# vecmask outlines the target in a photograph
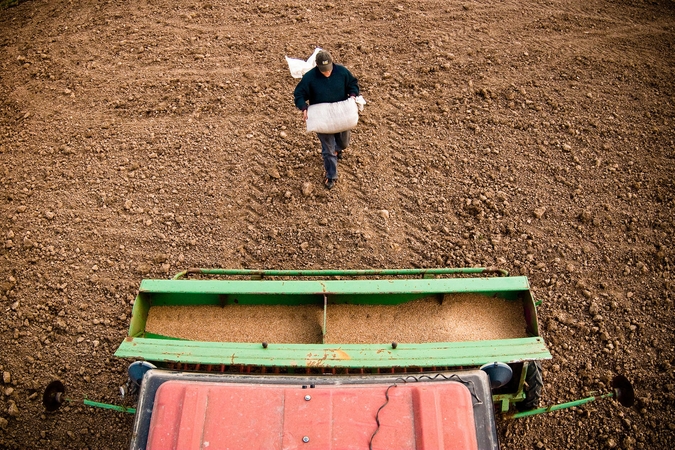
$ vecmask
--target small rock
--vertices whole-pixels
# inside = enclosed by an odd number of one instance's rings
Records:
[[[4,385],[5,384],[9,384],[11,381],[11,376],[10,372],[6,371],[3,372],[3,377],[2,377]]]
[[[7,414],[12,417],[14,417],[18,416],[19,412],[19,410],[15,402],[11,400],[7,403],[9,403],[9,408],[8,406]]]
[[[285,198],[291,198],[292,196],[292,195],[291,191],[286,191],[284,195]]]
[[[5,395],[7,396],[11,396],[14,391],[14,388],[10,387],[7,387],[4,392]]]
[[[310,196],[313,190],[313,186],[312,183],[308,182],[304,182],[302,186],[302,194],[306,197]]]
[[[0,429],[6,429],[8,425],[8,421],[4,418],[0,417]]]
[[[385,209],[381,210],[378,213],[381,217],[385,219],[385,220],[389,218],[390,214],[388,210],[383,210]]]
[[[565,313],[561,313],[558,317],[558,320],[562,323],[568,326],[574,326],[576,323],[575,319],[569,315]]]
[[[309,247],[309,243],[305,241],[306,242],[301,243],[300,248],[304,251],[308,249]]]
[[[279,134],[280,137],[284,139],[286,139],[288,135],[287,134],[285,131],[281,131]]]
[[[579,219],[582,223],[586,223],[590,222],[593,218],[592,212],[588,210],[584,210],[578,215]]]
[[[636,445],[636,441],[633,437],[629,436],[628,436],[624,438],[623,443],[623,447],[627,449],[631,449],[632,448]],[[629,426],[630,428],[630,421],[628,421]]]
[[[542,218],[544,215],[546,211],[546,208],[544,207],[540,207],[542,208],[536,208],[534,211],[534,216],[537,218]]]
[[[163,253],[158,253],[160,254],[156,254],[153,258],[153,262],[156,264],[158,264],[163,263],[167,261],[169,256],[168,255]]]
[[[328,221],[327,218],[324,217],[319,220],[319,225],[325,226],[328,225]]]
[[[45,213],[45,217],[49,220],[53,220],[55,216],[55,214],[54,213],[50,211],[46,211]]]
[[[276,168],[273,168],[268,171],[269,176],[274,179],[280,179],[281,177],[280,173],[279,172]]]

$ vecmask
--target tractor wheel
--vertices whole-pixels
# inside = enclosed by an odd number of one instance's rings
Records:
[[[525,411],[534,409],[538,407],[539,402],[541,395],[543,386],[542,369],[540,361],[531,361],[528,365],[525,380],[524,391],[526,396],[524,400],[516,403],[516,406],[519,411]]]

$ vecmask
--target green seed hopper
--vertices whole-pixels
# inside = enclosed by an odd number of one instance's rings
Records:
[[[327,376],[392,374],[401,375],[484,368],[491,376],[492,400],[507,412],[513,404],[529,409],[537,406],[541,388],[541,360],[552,358],[539,332],[536,305],[526,276],[511,276],[503,270],[481,268],[438,268],[391,270],[264,270],[188,269],[169,280],[147,279],[142,281],[134,305],[128,336],[114,353],[117,357],[148,361],[160,368],[183,372],[294,376]],[[498,335],[507,314],[493,307],[495,302],[518,313],[521,333]],[[286,331],[285,335],[273,332],[276,326]],[[498,317],[485,317],[482,310]]]

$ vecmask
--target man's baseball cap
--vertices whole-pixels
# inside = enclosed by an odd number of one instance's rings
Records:
[[[318,52],[315,60],[318,70],[322,72],[327,72],[332,70],[333,66],[333,61],[331,56],[329,52],[322,50]]]

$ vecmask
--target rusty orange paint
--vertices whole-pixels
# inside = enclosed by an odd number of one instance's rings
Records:
[[[335,355],[333,359],[346,360],[350,360],[351,358],[348,353],[340,349],[338,349],[334,350],[335,354],[333,355]]]
[[[351,356],[346,352],[340,349],[326,349],[324,352],[322,357],[318,358],[316,356],[314,353],[308,353],[306,360],[306,366],[311,367],[316,367],[323,366],[327,360],[352,360]]]

